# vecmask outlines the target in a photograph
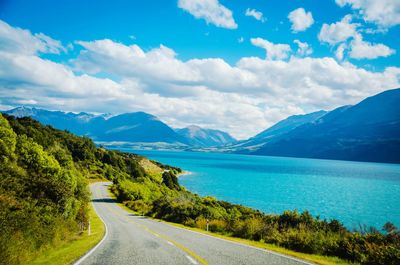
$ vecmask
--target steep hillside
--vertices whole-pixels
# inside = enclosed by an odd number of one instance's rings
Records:
[[[264,155],[287,156],[365,161],[385,162],[400,163],[400,89],[390,90],[368,98],[353,106],[347,106],[341,107],[332,111],[311,123],[307,123],[279,136],[274,138],[267,142],[258,149],[251,153],[259,155]]]
[[[97,148],[90,139],[76,136],[70,133],[45,126],[28,117],[18,118],[0,115],[0,264],[29,264],[32,259],[43,250],[73,239],[88,226],[88,205],[90,198],[87,185],[89,179],[130,180],[135,179],[162,184],[163,180],[161,176],[163,170],[168,169],[172,172],[179,172],[179,169],[152,162],[140,156]]]
[[[255,136],[247,140],[241,141],[225,147],[227,150],[232,151],[239,153],[248,153],[256,150],[267,142],[279,136],[289,132],[298,127],[307,123],[312,123],[323,116],[328,112],[320,110],[322,111],[314,112],[309,114],[301,115],[294,115],[287,118],[277,123],[271,127],[261,132]]]

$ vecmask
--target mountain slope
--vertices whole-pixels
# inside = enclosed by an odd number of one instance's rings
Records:
[[[328,112],[321,110],[313,113],[302,115],[294,115],[287,118],[277,123],[271,127],[261,132],[255,136],[248,139],[248,140],[241,141],[222,147],[227,151],[239,153],[248,153],[256,150],[267,142],[296,128],[307,123],[313,122],[323,116]]]
[[[400,163],[400,89],[393,89],[368,98],[353,106],[345,106],[334,110],[323,116],[319,119],[311,123],[307,123],[279,136],[272,139],[251,154],[316,158],[337,159],[363,161],[388,162]]]
[[[206,147],[219,146],[228,144],[232,143],[236,141],[232,136],[225,132],[219,130],[205,129],[198,126],[191,125],[185,128],[179,129],[174,130],[187,140],[190,145],[200,147]]]
[[[31,117],[45,125],[50,125],[56,128],[63,130],[67,130],[72,132],[76,134],[83,135],[87,132],[90,120],[97,116],[82,112],[78,114],[72,113],[73,112],[51,111],[42,109],[25,107],[19,107],[14,109],[2,112],[11,116],[20,117]]]
[[[271,127],[264,131],[251,138],[253,140],[257,139],[259,140],[263,139],[263,140],[274,137],[274,136],[281,135],[290,131],[304,124],[308,123],[313,122],[318,119],[325,115],[327,112],[322,110],[320,111],[314,112],[309,114],[301,115],[294,115],[287,118],[277,123]]]
[[[85,135],[91,137],[94,141],[111,142],[161,142],[170,143],[187,144],[187,140],[178,134],[171,128],[167,125],[159,120],[154,116],[143,112],[129,113],[122,114],[108,118],[103,115],[95,115],[82,112],[78,114],[61,112],[62,111],[51,111],[33,108],[20,107],[4,112],[6,114],[18,117],[23,117],[28,116],[39,121],[44,124],[49,125],[62,130],[66,130],[79,135]]]
[[[112,117],[109,119],[94,119],[91,123],[90,135],[94,140],[109,141],[141,142],[155,142],[178,143],[186,144],[188,142],[184,138],[177,134],[174,130],[164,123],[159,120],[154,116],[143,112],[137,112],[135,113],[127,113]]]

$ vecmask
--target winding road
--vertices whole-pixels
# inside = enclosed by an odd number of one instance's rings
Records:
[[[280,264],[287,265],[312,264],[294,258],[257,248],[233,242],[185,229],[176,227],[163,222],[130,213],[120,207],[110,196],[108,192],[108,187],[112,183],[92,183],[91,188],[93,198],[92,202],[96,211],[106,225],[106,234],[102,241],[92,250],[75,263],[75,265],[83,265],[94,264],[99,265],[122,264],[167,264],[171,265],[218,264],[222,265],[249,264]]]

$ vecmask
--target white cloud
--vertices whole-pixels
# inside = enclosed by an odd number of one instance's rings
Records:
[[[387,57],[395,53],[395,51],[387,46],[383,44],[374,44],[364,41],[361,35],[362,34],[357,34],[351,43],[350,57],[356,59],[375,59],[379,57]]]
[[[254,18],[259,21],[260,21],[264,23],[266,20],[266,18],[264,17],[262,12],[258,11],[255,9],[253,9],[247,8],[245,14],[246,16],[250,16]]]
[[[311,54],[312,54],[313,50],[309,45],[308,43],[304,42],[302,42],[296,39],[296,40],[293,41],[298,45],[298,48],[296,53],[300,56],[307,56]]]
[[[347,48],[348,47],[346,43],[341,43],[338,47],[335,53],[336,58],[340,61],[342,61],[344,58],[344,54]]]
[[[260,38],[251,38],[251,43],[255,46],[262,48],[266,50],[266,58],[270,60],[279,60],[286,59],[291,51],[291,49],[289,45],[285,44],[275,44],[264,39]]]
[[[386,57],[391,55],[395,53],[395,51],[387,46],[383,44],[373,44],[369,42],[363,40],[362,35],[358,31],[359,24],[351,23],[352,18],[351,15],[347,15],[340,21],[329,25],[324,23],[318,37],[321,42],[325,42],[333,45],[340,44],[337,49],[335,55],[338,60],[343,61],[346,50],[349,49],[348,54],[350,58],[357,59],[374,59],[380,57]],[[347,41],[351,39],[350,43]]]
[[[351,6],[353,9],[358,10],[359,14],[363,17],[365,21],[375,23],[382,27],[389,27],[394,26],[400,24],[400,0],[336,0],[336,2],[339,6],[343,7],[347,5]]]
[[[171,49],[162,45],[158,48],[153,49],[146,53],[139,46],[135,45],[128,46],[107,39],[90,42],[79,41],[76,43],[86,48],[81,53],[78,60],[73,60],[77,70],[81,70],[93,74],[102,71],[116,73],[123,76],[138,77],[146,78],[148,80],[171,81],[175,83],[190,82],[194,82],[200,79],[199,73],[190,68],[181,61],[177,60],[175,52]]]
[[[21,29],[16,27],[13,27],[1,20],[0,21],[0,51],[6,51],[17,52],[27,54],[48,53],[59,54],[60,52],[65,50],[60,41],[55,40],[49,37],[42,33],[34,34],[34,35],[28,30]]]
[[[318,37],[321,42],[325,42],[331,44],[329,45],[334,45],[341,42],[345,41],[350,38],[355,36],[357,34],[357,30],[358,24],[354,23],[351,23],[352,18],[351,15],[347,15],[340,21],[329,25],[327,24],[323,24]]]
[[[368,71],[345,62],[340,64],[334,58],[301,58],[293,56],[286,61],[252,57],[241,58],[236,64],[232,65],[219,58],[194,59],[183,61],[178,59],[174,50],[164,46],[145,51],[137,45],[130,46],[108,40],[75,42],[83,47],[81,53],[66,65],[41,58],[39,54],[26,53],[23,49],[0,49],[0,107],[18,105],[26,103],[46,108],[73,111],[109,112],[114,113],[144,111],[155,115],[172,126],[180,127],[191,124],[200,124],[210,128],[225,130],[242,139],[251,136],[287,116],[322,109],[331,109],[340,105],[353,104],[366,97],[384,90],[400,86],[400,68],[390,67],[380,72]],[[258,43],[265,47],[271,58],[282,58],[288,55],[289,45],[278,53],[276,47],[283,47],[258,38]],[[97,73],[114,77],[114,80],[96,77]],[[0,34],[0,44],[11,37]],[[12,39],[19,40],[25,33],[19,32]],[[83,74],[77,74],[71,68],[71,64]]]
[[[219,27],[230,29],[235,29],[238,27],[233,17],[232,11],[227,8],[221,4],[220,4],[218,0],[178,0],[178,7],[183,9],[191,14],[198,19],[204,19],[208,23],[214,24]]]
[[[311,12],[307,12],[302,8],[298,8],[289,13],[288,18],[291,22],[292,24],[291,28],[293,32],[297,32],[304,31],[311,26],[314,22],[314,20]]]

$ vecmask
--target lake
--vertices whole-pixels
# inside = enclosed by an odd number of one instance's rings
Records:
[[[212,153],[141,150],[124,150],[144,155],[160,162],[180,167],[191,174],[179,177],[179,182],[189,190],[204,196],[210,195],[222,200],[244,205],[261,210],[267,213],[281,213],[285,210],[309,210],[314,216],[318,215],[322,218],[337,219],[344,223],[349,229],[358,228],[360,224],[381,228],[385,222],[390,221],[400,228],[400,164],[390,164],[294,158],[275,157]]]

